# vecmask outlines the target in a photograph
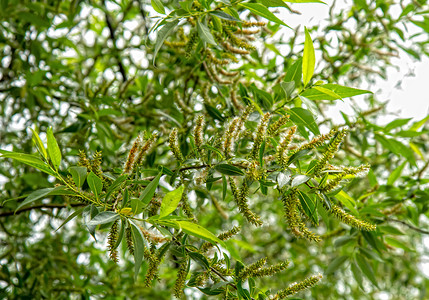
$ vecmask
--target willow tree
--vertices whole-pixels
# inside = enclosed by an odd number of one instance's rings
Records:
[[[376,119],[386,112],[384,99],[378,100],[370,90],[375,78],[385,77],[393,56],[410,55],[417,59],[427,54],[428,8],[426,1],[355,1],[349,7],[339,9],[332,3],[326,25],[307,24],[295,29],[289,28],[287,15],[299,13],[300,3],[320,8],[322,1],[111,1],[21,1],[17,3],[2,1],[0,33],[2,49],[1,79],[1,140],[2,210],[0,214],[2,246],[1,295],[12,298],[123,297],[157,299],[171,298],[282,299],[296,294],[306,299],[376,299],[384,294],[394,299],[425,298],[428,281],[418,267],[425,253],[422,237],[428,214],[428,129],[426,120],[396,119],[382,127]],[[326,111],[340,100],[354,103],[355,113],[334,121]],[[414,25],[412,36],[406,29]]]

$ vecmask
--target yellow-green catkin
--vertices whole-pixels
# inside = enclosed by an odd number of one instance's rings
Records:
[[[231,61],[228,59],[218,59],[215,55],[211,50],[207,48],[205,51],[208,60],[215,65],[228,65]]]
[[[338,219],[344,223],[353,227],[361,230],[372,231],[376,230],[376,226],[372,224],[362,220],[360,220],[354,216],[347,213],[337,205],[332,205],[330,209],[328,211],[331,213]]]
[[[132,235],[130,227],[127,227],[125,232],[125,236],[127,244],[127,248],[130,254],[133,255],[134,255],[134,246],[132,238]]]
[[[83,150],[79,150],[79,155],[78,153],[79,158],[78,162],[78,166],[86,167],[89,172],[91,169],[91,165],[84,151]]]
[[[196,125],[194,131],[194,137],[195,143],[197,150],[201,157],[203,155],[203,151],[202,147],[204,143],[204,131],[205,121],[203,116],[202,115],[198,115],[196,119]]]
[[[289,115],[286,115],[282,116],[275,122],[270,125],[267,131],[267,135],[270,136],[274,136],[278,134],[279,129],[289,121]]]
[[[290,262],[286,260],[275,265],[269,267],[265,267],[261,268],[260,269],[253,272],[250,277],[260,277],[271,276],[284,270],[289,266]]]
[[[184,160],[184,158],[180,149],[178,141],[178,130],[179,129],[175,128],[171,131],[169,138],[169,145],[170,149],[173,153],[177,161],[178,160],[181,164]]]
[[[234,180],[230,176],[229,178],[230,185],[232,192],[233,196],[236,202],[239,209],[239,210],[248,221],[250,223],[256,226],[261,226],[262,222],[259,217],[250,210],[248,206],[247,200],[248,192],[249,188],[246,182],[246,180],[243,181],[241,189],[239,191]]]
[[[290,194],[282,197],[282,202],[283,202],[286,220],[293,234],[297,237],[301,238],[305,238],[310,241],[320,242],[321,241],[320,237],[315,234],[309,230],[302,220],[299,213],[298,208],[300,204],[298,199],[297,190],[293,190]]]
[[[347,129],[343,129],[335,134],[333,138],[331,140],[326,150],[316,165],[314,169],[314,174],[319,177],[321,170],[322,172],[328,162],[335,154],[338,150],[341,143],[348,131]]]
[[[233,105],[235,109],[239,111],[243,109],[243,107],[238,100],[237,97],[235,89],[235,87],[231,89],[230,94],[230,98]]]
[[[127,160],[124,167],[123,172],[125,174],[130,173],[132,167],[135,159],[136,153],[137,153],[140,146],[141,140],[139,135],[136,140],[134,142],[129,152]]]
[[[92,172],[98,176],[102,179],[103,179],[101,167],[102,159],[102,152],[100,151],[96,151],[93,155],[93,157],[90,163]]]
[[[108,237],[108,242],[109,256],[112,261],[116,263],[118,262],[118,252],[116,248],[115,247],[117,242],[118,236],[119,221],[117,220],[112,224]]]
[[[238,276],[241,280],[245,280],[246,278],[253,277],[252,275],[261,268],[265,265],[267,258],[263,258],[248,266],[247,266],[241,271],[240,272]]]
[[[188,273],[189,265],[189,261],[187,258],[184,262],[180,263],[174,287],[174,294],[176,298],[181,298],[183,295],[186,278]]]
[[[177,90],[175,90],[174,93],[174,100],[176,104],[182,112],[190,114],[192,114],[193,110],[185,103],[180,95],[179,91]]]
[[[185,50],[185,55],[188,60],[192,55],[192,53],[198,41],[198,34],[195,30],[194,32],[192,32],[186,45]]]
[[[236,133],[239,129],[240,118],[236,117],[230,122],[230,123],[225,133],[224,140],[222,144],[222,149],[227,159],[231,157],[233,152],[234,152],[234,145]]]
[[[238,75],[239,73],[239,71],[228,71],[220,67],[217,67],[217,70],[223,75],[229,77],[234,77]]]
[[[276,154],[278,162],[284,169],[285,167],[286,169],[289,158],[287,151],[288,153],[288,147],[297,128],[296,126],[292,126],[289,130],[287,134],[283,137],[277,147],[277,152]]]
[[[134,168],[137,168],[142,162],[144,157],[147,153],[151,147],[152,147],[158,136],[158,134],[154,133],[151,138],[147,139],[140,148],[138,152],[137,156],[134,163]]]
[[[325,185],[321,187],[320,186],[320,191],[326,193],[330,192],[337,188],[341,182],[347,175],[358,176],[362,175],[368,172],[370,167],[367,165],[361,165],[363,166],[355,167],[343,167],[339,169],[343,172],[336,174],[334,178],[327,181]]]
[[[293,151],[293,153],[306,149],[313,149],[322,146],[326,140],[331,139],[338,131],[338,130],[334,128],[328,134],[320,135],[315,137],[309,142],[303,144]]]
[[[298,283],[293,284],[287,288],[283,290],[278,292],[272,299],[272,300],[276,300],[283,299],[287,297],[295,294],[301,291],[309,288],[315,285],[321,280],[323,276],[320,274],[316,275],[315,275],[308,277],[302,281]]]
[[[241,229],[242,228],[238,226],[234,226],[233,228],[227,231],[222,233],[217,236],[220,240],[225,241],[229,239],[238,233]],[[206,251],[214,246],[212,243],[206,242],[205,243],[204,242],[200,248],[201,253],[202,252],[206,252]]]
[[[270,120],[271,113],[267,113],[262,116],[262,117],[258,125],[257,130],[252,149],[250,153],[250,157],[253,159],[257,159],[260,148],[265,138],[265,136],[269,120]]]

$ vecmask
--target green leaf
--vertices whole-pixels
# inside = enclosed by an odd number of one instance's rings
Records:
[[[331,263],[330,263],[325,271],[325,275],[330,275],[334,273],[347,261],[349,257],[347,256],[338,256],[340,257],[336,257],[333,261],[332,259]]]
[[[283,1],[291,3],[317,3],[326,4],[325,2],[318,0],[283,0]]]
[[[38,150],[38,151],[42,156],[44,159],[48,159],[48,156],[47,151],[37,132],[31,128],[30,128],[33,134],[32,133],[32,138],[33,142],[36,146]]]
[[[302,75],[302,58],[299,58],[298,60],[287,69],[286,75],[284,79],[285,82],[289,82],[293,81],[295,82],[295,86],[297,86],[300,84]]]
[[[363,283],[362,273],[355,262],[354,261],[351,265],[351,270],[353,274],[354,278],[358,284],[361,288],[363,290],[364,290]]]
[[[362,272],[370,281],[374,286],[378,287],[377,281],[375,277],[374,272],[371,266],[368,262],[362,255],[358,254],[356,254],[356,260],[357,264]]]
[[[156,39],[154,51],[153,56],[153,62],[155,65],[155,60],[158,52],[163,44],[165,40],[168,36],[173,30],[177,25],[179,22],[179,20],[174,20],[176,21],[169,22],[164,25],[163,26],[158,32],[157,39]]]
[[[106,196],[105,199],[108,200],[109,196],[116,190],[121,187],[122,183],[127,180],[128,176],[128,174],[124,174],[115,179],[116,180],[112,183],[110,185],[106,192]]]
[[[161,218],[167,216],[173,212],[177,207],[182,197],[182,196],[184,189],[184,185],[181,185],[180,187],[174,190],[167,193],[162,200],[160,211],[159,215]]]
[[[290,115],[290,119],[297,125],[305,126],[306,127],[312,132],[316,135],[319,135],[320,133],[319,129],[315,120],[311,112],[305,109],[299,107],[295,107],[293,108],[288,110],[288,114]]]
[[[87,182],[91,190],[94,194],[97,200],[98,200],[101,193],[103,187],[103,183],[101,179],[95,174],[91,171],[88,175],[87,178]]]
[[[219,244],[226,249],[226,246],[224,242],[218,238],[208,230],[200,225],[189,221],[179,220],[167,220],[164,218],[161,219],[151,219],[150,222],[153,223],[170,227],[180,229],[184,232],[192,236],[200,238],[210,242],[214,244]]]
[[[83,213],[83,212],[86,207],[83,207],[79,209],[74,212],[68,216],[56,230],[57,231],[70,221],[77,216]]]
[[[182,230],[186,233],[193,236],[201,238],[215,244],[217,243],[226,248],[223,241],[218,238],[208,230],[205,228],[197,224],[187,221],[176,221]]]
[[[162,172],[160,172],[146,187],[141,194],[139,198],[140,201],[143,202],[144,205],[147,205],[151,200],[152,199],[157,187],[159,183],[159,181],[162,175]]]
[[[0,154],[2,154],[2,157],[6,158],[10,158],[15,160],[26,164],[46,173],[55,177],[57,176],[56,172],[47,164],[37,157],[36,156],[22,153],[12,152],[4,150],[0,150]]]
[[[210,268],[210,264],[206,257],[203,255],[197,252],[189,252],[188,255],[195,261],[206,269],[208,269]]]
[[[360,215],[359,214],[355,207],[356,205],[356,203],[354,199],[345,192],[345,191],[342,190],[336,194],[335,197],[338,200],[346,207],[356,216]]]
[[[392,121],[385,126],[383,130],[385,132],[389,132],[393,129],[404,126],[405,125],[413,118],[406,118],[404,119],[396,119]]]
[[[306,90],[300,95],[312,100],[334,100],[351,97],[364,94],[373,93],[369,91],[357,89],[343,86],[335,84],[327,84],[319,86],[317,90],[315,87]],[[327,93],[326,90],[332,91],[336,96]]]
[[[118,219],[119,219],[120,215],[115,212],[111,211],[103,211],[93,217],[86,225],[91,226],[104,224],[112,222]]]
[[[240,3],[239,5],[245,8],[246,8],[257,15],[258,15],[276,23],[289,27],[288,25],[287,25],[273,14],[267,8],[261,4],[257,3]]]
[[[215,11],[211,11],[210,14],[214,15],[220,18],[228,21],[241,22],[242,22],[241,20],[234,17],[230,15],[223,11],[217,10]]]
[[[56,171],[58,168],[61,162],[61,152],[58,145],[56,140],[53,134],[52,127],[49,127],[47,131],[47,145],[49,157]]]
[[[299,175],[295,176],[292,180],[291,187],[295,187],[300,185],[310,180],[310,177],[309,177],[305,175]]]
[[[159,0],[151,0],[151,4],[154,10],[159,13],[161,14],[165,14],[165,9],[161,1]]]
[[[307,216],[312,222],[313,224],[318,225],[319,223],[318,216],[316,210],[316,206],[315,202],[310,195],[307,194],[302,192],[303,191],[298,191],[298,196],[300,200],[302,208]],[[313,193],[313,197],[314,199],[314,195]]]
[[[428,120],[429,122],[429,114],[428,116],[419,121],[418,121],[414,123],[413,124],[409,129],[411,131],[416,131],[422,127]]]
[[[219,164],[214,167],[218,172],[219,172],[226,175],[233,176],[243,176],[246,174],[241,169],[232,165],[226,164]]]
[[[313,75],[315,66],[315,52],[312,40],[310,35],[306,27],[305,28],[305,38],[303,55],[302,66],[303,80],[304,86],[307,86]]]
[[[26,199],[16,208],[15,212],[21,208],[27,205],[40,199],[53,194],[59,191],[65,191],[67,187],[63,186],[57,186],[59,187],[50,188],[46,188],[38,190],[35,191],[28,195]],[[70,193],[65,193],[68,194]]]
[[[416,251],[410,248],[404,243],[394,238],[390,237],[385,237],[384,239],[386,243],[394,247],[403,249],[404,250],[407,252],[413,252]]]
[[[314,86],[313,88],[319,91],[332,97],[336,99],[342,99],[342,97],[334,92],[328,89],[321,86]]]
[[[399,178],[407,162],[405,160],[399,167],[395,168],[388,178],[387,183],[389,185],[393,185],[395,181]]]
[[[288,165],[292,164],[300,158],[308,154],[311,150],[312,149],[304,149],[295,153],[290,157],[288,161]]]
[[[282,7],[289,8],[287,4],[282,0],[259,0],[260,3],[267,7]]]
[[[208,114],[213,118],[218,120],[222,122],[225,120],[225,117],[223,117],[221,112],[216,108],[210,105],[205,103],[204,106]]]
[[[138,275],[143,259],[145,247],[144,238],[142,233],[139,227],[132,222],[129,222],[129,227],[130,225],[131,231],[132,239],[134,247],[135,272],[135,274],[134,279],[137,280]]]
[[[216,46],[217,45],[212,34],[211,34],[210,30],[205,24],[200,22],[200,20],[198,20],[197,23],[197,27],[198,33],[201,39],[206,42],[208,43]]]
[[[87,168],[85,167],[77,166],[73,166],[68,169],[69,173],[73,176],[72,177],[75,184],[78,188],[81,188],[87,176]]]

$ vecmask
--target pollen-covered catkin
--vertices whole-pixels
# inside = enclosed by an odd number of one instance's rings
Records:
[[[134,162],[135,158],[135,156],[140,146],[141,142],[140,136],[138,136],[136,140],[134,142],[129,152],[127,160],[124,167],[123,173],[125,174],[130,172]]]
[[[169,145],[170,149],[173,153],[177,161],[178,160],[181,164],[184,160],[184,158],[180,149],[178,139],[178,130],[179,129],[175,128],[171,131],[169,138]]]
[[[256,159],[258,155],[261,145],[265,138],[268,123],[271,115],[270,113],[265,113],[262,117],[258,125],[257,130],[256,136],[254,140],[253,146],[251,151],[250,156],[252,159]]]
[[[315,285],[321,280],[323,276],[320,274],[316,275],[315,275],[308,277],[302,281],[298,283],[293,284],[289,287],[277,293],[272,299],[272,300],[276,300],[283,299],[287,297],[295,294],[301,291],[309,288]]]
[[[278,146],[277,147],[277,154],[276,152],[277,159],[280,165],[284,168],[286,168],[289,158],[287,151],[288,151],[288,147],[292,139],[293,134],[295,133],[297,128],[296,126],[292,126],[289,130],[287,134],[282,138]]]

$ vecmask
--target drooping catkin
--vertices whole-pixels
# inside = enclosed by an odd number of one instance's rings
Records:
[[[297,127],[296,126],[292,126],[289,130],[287,134],[283,136],[276,150],[277,150],[276,156],[279,163],[284,169],[285,167],[286,169],[289,158],[287,151],[288,151],[288,147],[292,139],[293,135],[296,131]]]
[[[184,262],[180,263],[174,287],[174,293],[175,297],[179,299],[183,296],[184,288],[185,283],[188,272],[189,266],[189,261],[187,258]]]
[[[173,153],[177,161],[178,160],[181,164],[184,160],[184,158],[180,149],[178,139],[178,130],[179,129],[175,128],[171,131],[169,138],[169,145],[170,149]]]
[[[257,159],[257,158],[261,145],[265,138],[268,123],[271,115],[270,113],[265,113],[262,117],[258,125],[257,130],[252,149],[250,153],[250,157],[253,159]]]
[[[123,172],[125,174],[130,173],[132,167],[135,159],[135,156],[140,146],[141,142],[140,136],[138,136],[134,142],[129,152],[127,160],[124,167]]]
[[[347,129],[343,129],[335,134],[334,136],[331,140],[328,146],[326,151],[325,151],[320,159],[314,169],[314,175],[319,176],[321,171],[323,170],[328,162],[335,154],[338,150],[341,143],[348,131]]]
[[[276,300],[283,299],[287,297],[295,294],[301,291],[309,288],[315,285],[321,280],[323,276],[320,274],[316,275],[310,276],[298,283],[295,283],[283,290],[278,292],[272,299],[272,300]]]
[[[109,256],[112,261],[116,263],[118,262],[118,252],[116,248],[115,247],[117,242],[118,236],[119,220],[116,220],[112,225],[110,231],[108,235],[108,244]]]

